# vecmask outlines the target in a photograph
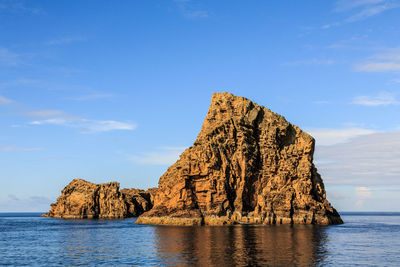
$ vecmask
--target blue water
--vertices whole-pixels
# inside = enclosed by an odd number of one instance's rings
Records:
[[[40,213],[0,213],[0,265],[39,265],[46,266],[63,265],[74,266],[81,265],[164,266],[328,266],[400,266],[400,213],[342,213],[343,225],[329,226],[298,225],[258,226],[185,227],[134,225],[136,219],[114,220],[66,220],[38,217]]]

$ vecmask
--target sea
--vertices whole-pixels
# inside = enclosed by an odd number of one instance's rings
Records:
[[[140,225],[135,224],[136,218],[117,220],[68,220],[40,217],[41,213],[0,213],[0,266],[8,266],[174,266],[337,266],[400,266],[400,213],[348,213],[340,213],[345,224],[328,226],[304,225],[278,225],[258,226],[254,225],[185,227]]]

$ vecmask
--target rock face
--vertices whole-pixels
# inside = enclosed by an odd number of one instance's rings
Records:
[[[64,188],[60,197],[58,197],[57,202],[51,205],[50,211],[43,216],[72,219],[95,218],[117,218],[136,217],[152,208],[152,202],[156,189],[150,189],[147,191],[136,189],[125,189],[119,190],[119,183],[115,182],[100,184],[91,183],[81,179],[74,179],[71,183]]]
[[[154,207],[140,216],[137,223],[148,224],[193,225],[218,225],[242,223],[273,224],[337,224],[342,223],[340,216],[327,200],[323,182],[313,163],[313,157],[315,140],[296,126],[288,122],[281,116],[242,97],[238,97],[228,93],[215,93],[212,98],[211,105],[200,132],[192,147],[187,148],[181,155],[179,160],[169,168],[159,180],[159,188],[154,200]]]

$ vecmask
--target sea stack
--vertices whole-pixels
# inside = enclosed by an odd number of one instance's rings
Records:
[[[284,117],[243,97],[235,96],[229,93],[213,93],[211,104],[201,130],[193,145],[184,151],[177,162],[168,168],[159,181],[159,188],[154,198],[153,208],[139,217],[136,223],[145,224],[188,225],[226,225],[242,223],[261,224],[338,224],[343,223],[338,213],[327,200],[323,182],[313,163],[313,157],[315,142],[314,138],[294,125],[286,121]]]
[[[146,191],[138,189],[125,189],[119,190],[119,183],[115,182],[100,184],[96,184],[80,179],[74,179],[62,190],[61,195],[57,198],[57,202],[51,205],[50,211],[42,216],[49,217],[72,219],[83,219],[87,218],[114,219],[132,217],[136,217],[152,208],[152,204],[156,188],[151,188]]]

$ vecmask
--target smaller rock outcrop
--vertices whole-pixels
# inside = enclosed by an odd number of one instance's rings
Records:
[[[97,218],[108,219],[135,217],[151,209],[153,205],[153,199],[157,188],[152,188],[146,191],[138,189],[125,189],[119,190],[119,182],[113,182],[101,184],[96,184],[80,179],[74,179],[62,190],[60,198],[58,196],[56,203],[51,204],[51,210],[43,216],[50,217],[72,219]]]

